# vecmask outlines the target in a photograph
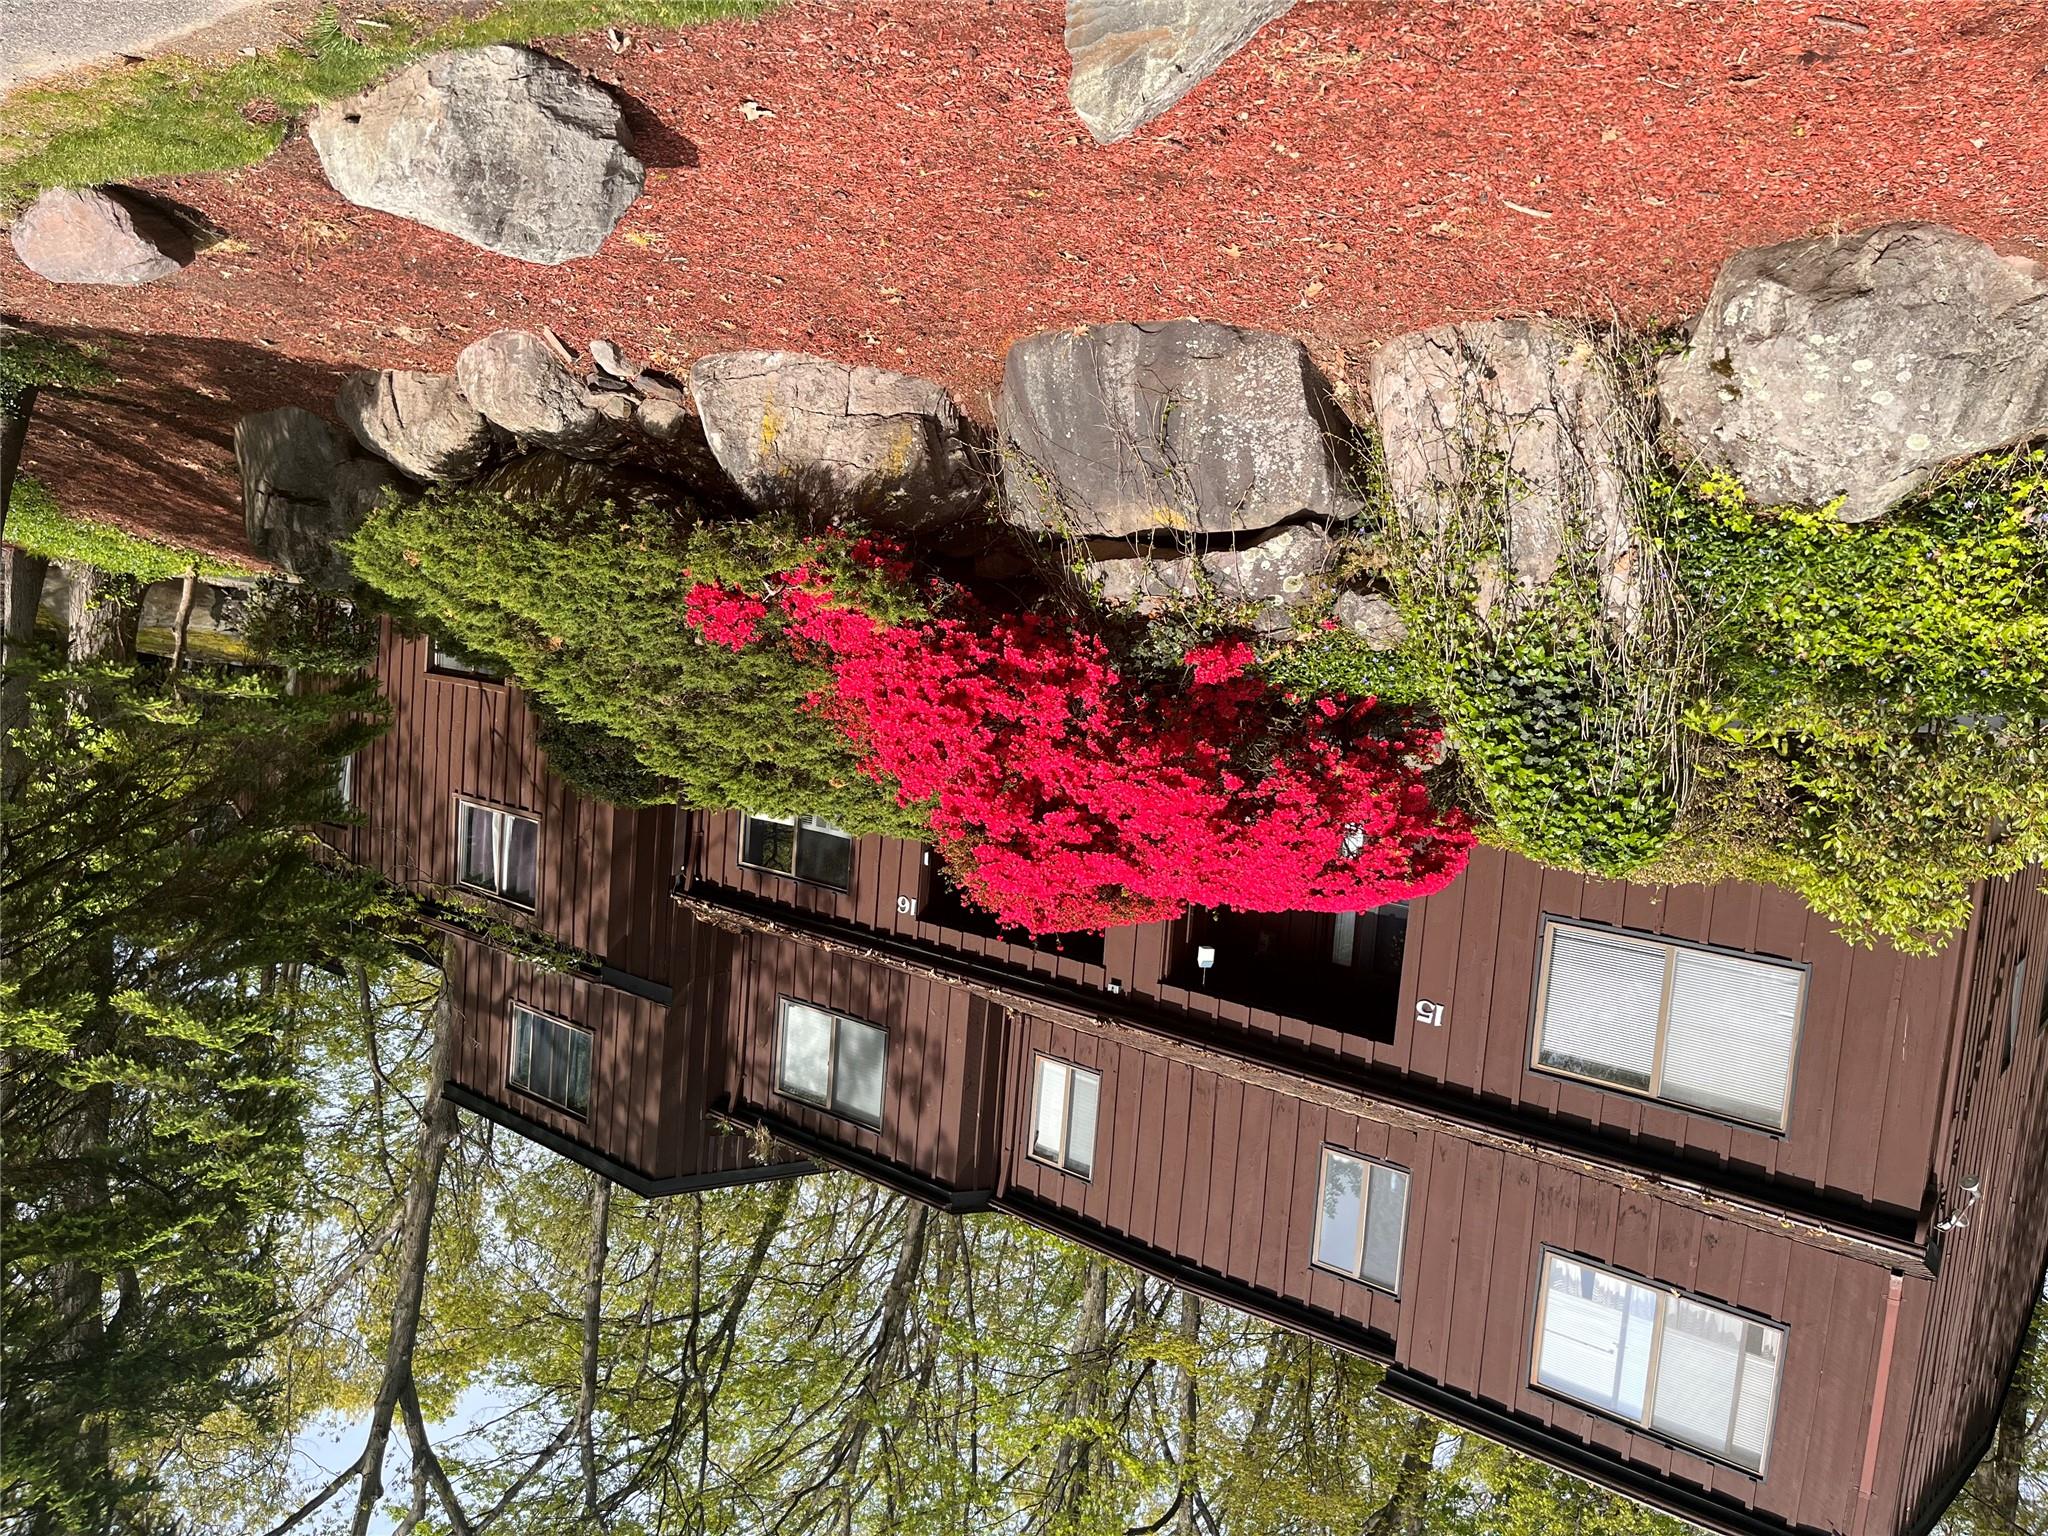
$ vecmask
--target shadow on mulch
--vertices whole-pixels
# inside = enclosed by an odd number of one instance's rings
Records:
[[[674,168],[693,169],[700,165],[701,158],[697,144],[668,126],[651,106],[620,86],[609,86],[610,90],[620,104],[633,153],[649,168]]]
[[[89,392],[45,392],[39,398],[24,450],[24,466],[60,503],[140,535],[188,546],[219,557],[249,561],[233,442],[234,423],[244,415],[281,406],[299,405],[332,419],[334,397],[346,368],[291,357],[258,345],[203,337],[158,336],[76,327],[35,328],[99,350],[115,380]]]

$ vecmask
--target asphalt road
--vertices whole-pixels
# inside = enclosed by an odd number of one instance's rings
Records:
[[[188,33],[263,4],[266,0],[0,0],[0,93],[26,80],[130,54],[143,54]]]

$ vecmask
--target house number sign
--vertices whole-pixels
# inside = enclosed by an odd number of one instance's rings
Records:
[[[1444,1017],[1444,1008],[1442,1004],[1427,1000],[1418,1000],[1415,1010],[1415,1020],[1417,1024],[1432,1027],[1441,1027]]]

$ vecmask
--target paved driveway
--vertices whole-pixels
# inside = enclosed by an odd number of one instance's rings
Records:
[[[241,12],[263,8],[268,0],[0,0],[0,93],[23,81],[128,54],[140,54]]]

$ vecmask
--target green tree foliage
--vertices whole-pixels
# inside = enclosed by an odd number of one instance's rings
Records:
[[[565,719],[544,704],[537,708],[537,743],[550,770],[583,795],[618,806],[641,806],[675,803],[679,799],[678,785],[645,767],[634,745],[601,726]]]
[[[425,624],[479,656],[499,661],[561,721],[596,727],[634,746],[645,769],[678,785],[684,804],[776,814],[816,814],[854,831],[916,835],[919,823],[863,773],[839,729],[806,707],[830,682],[821,668],[777,646],[735,651],[703,641],[683,621],[685,597],[699,581],[752,589],[798,560],[800,531],[794,523],[766,520],[697,524],[689,512],[653,502],[535,497],[466,488],[437,490],[415,502],[390,502],[369,519],[351,546],[358,575]],[[873,576],[851,566],[834,574],[880,612],[903,601]]]
[[[465,1115],[445,1155],[412,1367],[422,1408],[420,1441],[394,1433],[384,1512],[425,1529],[464,1526],[517,1536],[564,1532],[937,1536],[971,1532],[1120,1536],[1133,1528],[1271,1536],[1331,1533],[1677,1536],[1682,1527],[1454,1433],[1376,1393],[1377,1366],[1183,1293],[1007,1217],[944,1215],[844,1173],[645,1201],[483,1121]],[[273,1423],[230,1412],[180,1443],[166,1470],[176,1507],[196,1532],[261,1530],[325,1492],[324,1530],[352,1499],[352,1488],[293,1460],[292,1435],[362,1421],[378,1395],[405,1246],[400,1240],[437,1015],[421,973],[333,977],[308,992],[306,1043],[324,1096],[310,1116],[303,1202],[286,1231],[296,1322],[265,1353],[282,1411]]]
[[[1754,878],[1790,886],[1852,939],[1937,948],[1966,920],[1973,882],[2014,872],[2048,853],[2048,539],[2048,454],[2040,449],[1981,461],[1872,524],[1845,525],[1825,513],[1753,509],[1725,476],[1659,487],[1676,567],[1709,635],[1709,691],[1688,718],[1704,739],[1699,788],[1673,868],[1694,878]]]
[[[38,1528],[95,1532],[123,1525],[146,1492],[166,1425],[197,1424],[231,1406],[261,1418],[269,1392],[247,1369],[280,1306],[275,1223],[291,1197],[304,1095],[290,1032],[307,960],[372,945],[356,922],[362,887],[319,866],[300,826],[338,814],[333,762],[366,738],[368,698],[346,692],[294,699],[256,682],[189,676],[172,683],[130,668],[30,664],[13,683],[19,779],[0,813],[0,1051],[4,1051],[5,1289],[6,1424],[0,1438],[0,1492]]]
[[[323,674],[345,674],[371,666],[376,658],[378,631],[375,615],[320,589],[274,576],[261,577],[247,598],[243,627],[244,639],[258,656],[282,666]]]

